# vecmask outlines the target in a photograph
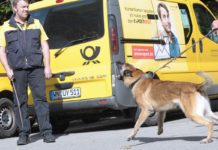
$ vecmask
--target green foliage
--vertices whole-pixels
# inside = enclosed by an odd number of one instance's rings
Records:
[[[10,6],[10,1],[8,0],[3,0],[5,1],[0,1],[0,25],[11,16],[12,12],[11,5]]]
[[[12,13],[11,4],[11,2],[9,2],[14,0],[0,0],[0,25],[2,25],[4,21],[8,20],[10,17]],[[33,3],[41,0],[30,0],[31,3]]]

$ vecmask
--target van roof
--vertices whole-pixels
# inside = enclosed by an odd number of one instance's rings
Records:
[[[30,10],[34,10],[38,9],[52,6],[66,3],[80,1],[78,0],[41,0],[43,1],[39,1],[34,3],[30,5]]]
[[[43,8],[56,5],[62,4],[66,3],[80,1],[78,0],[43,0],[36,2],[30,5],[30,10],[35,10],[41,8]],[[182,1],[180,0],[163,0],[161,1],[166,1],[171,2],[169,1],[174,2],[178,2],[178,3]],[[202,0],[182,0],[185,1],[199,2]]]

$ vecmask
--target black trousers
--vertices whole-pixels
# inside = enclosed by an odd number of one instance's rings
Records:
[[[19,126],[19,135],[29,135],[31,131],[30,121],[29,119],[28,108],[27,104],[28,96],[27,90],[29,84],[34,101],[34,106],[38,121],[40,131],[42,135],[52,131],[52,127],[50,123],[49,116],[49,107],[48,103],[46,99],[45,87],[45,83],[44,68],[35,68],[31,69],[19,70],[14,70],[14,76],[15,78],[14,83],[20,105],[19,107],[14,91],[14,107],[18,128]],[[20,106],[21,114],[23,122],[23,126],[22,127],[19,109]]]

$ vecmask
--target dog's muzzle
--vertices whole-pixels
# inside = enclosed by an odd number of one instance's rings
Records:
[[[118,80],[123,80],[122,65],[123,67],[124,63],[118,61],[117,63],[116,61],[116,68],[115,69],[119,71],[116,71],[116,76]]]

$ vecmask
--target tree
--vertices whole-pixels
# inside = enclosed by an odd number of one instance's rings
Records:
[[[1,0],[0,3],[0,25],[11,16],[12,12],[11,5],[9,0]]]
[[[12,6],[11,8],[13,0],[0,0],[0,25],[2,25],[4,21],[9,19],[12,14]],[[28,0],[31,2],[29,3],[33,3],[39,1],[41,0],[39,0]]]

